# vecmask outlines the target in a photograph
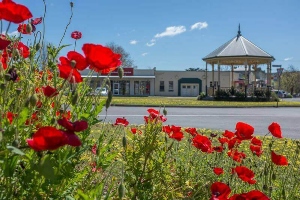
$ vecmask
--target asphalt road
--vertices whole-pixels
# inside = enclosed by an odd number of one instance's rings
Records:
[[[245,122],[251,125],[255,128],[255,135],[264,135],[268,133],[268,126],[273,122],[278,122],[281,126],[283,137],[298,139],[300,139],[300,108],[277,108],[272,108],[166,108],[168,112],[167,117],[166,125],[175,125],[183,127],[208,128],[215,130],[228,130],[235,131],[235,124],[240,121]],[[107,122],[114,123],[116,118],[120,117],[124,117],[132,124],[143,124],[144,116],[148,115],[147,111],[148,107],[125,107],[113,106],[108,109],[107,115],[105,119],[105,110],[101,112],[98,117],[99,119],[103,119]]]

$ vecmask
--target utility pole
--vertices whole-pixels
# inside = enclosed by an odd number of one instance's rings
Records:
[[[277,69],[278,84],[278,93],[277,93],[279,96],[280,85],[280,81],[282,73],[283,70],[282,65],[272,65],[272,67],[276,67]],[[279,99],[278,99],[277,103],[277,107],[278,107]]]

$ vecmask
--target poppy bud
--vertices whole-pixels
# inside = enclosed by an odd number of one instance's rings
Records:
[[[118,194],[120,199],[122,199],[124,196],[125,192],[125,188],[123,184],[124,183],[121,183],[118,188]]]
[[[106,100],[106,103],[105,106],[107,110],[108,108],[109,107],[112,100],[112,92],[110,89],[108,92],[108,96]]]
[[[32,25],[30,23],[26,25],[26,31],[27,33],[31,33],[32,31]]]
[[[76,92],[72,97],[71,101],[72,105],[75,105],[77,103],[78,97],[78,93]]]
[[[76,64],[76,61],[75,60],[71,60],[71,64],[70,62],[71,67],[75,68]]]
[[[38,100],[38,98],[36,94],[34,94],[30,97],[29,101],[30,105],[35,106]]]
[[[16,138],[12,143],[12,146],[17,147],[19,146],[19,142]]]
[[[56,121],[56,119],[54,118],[51,119],[51,124],[54,124]]]
[[[36,51],[38,51],[41,47],[40,43],[37,43],[35,47]]]
[[[167,113],[167,111],[164,106],[163,113],[166,117]]]
[[[25,107],[29,107],[30,102],[30,98],[27,98],[24,105]]]
[[[118,70],[118,75],[120,79],[122,79],[124,75],[124,71],[122,67],[119,67]]]
[[[127,140],[125,136],[123,136],[122,140],[123,148],[126,148],[127,144]]]
[[[3,90],[6,88],[6,84],[5,83],[1,83],[0,85],[0,89]]]
[[[5,77],[4,77],[6,81],[10,81],[11,77],[11,74],[5,74]]]
[[[70,3],[71,8],[75,5],[73,4],[75,3],[71,2]]]

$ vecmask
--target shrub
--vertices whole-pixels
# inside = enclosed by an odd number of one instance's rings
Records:
[[[197,100],[201,100],[206,96],[204,92],[202,92],[197,96]]]

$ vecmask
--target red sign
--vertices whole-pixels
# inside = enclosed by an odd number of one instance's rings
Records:
[[[133,74],[134,68],[123,68],[124,72],[124,76],[133,76]],[[118,76],[118,69],[115,70],[111,72],[111,76]]]

